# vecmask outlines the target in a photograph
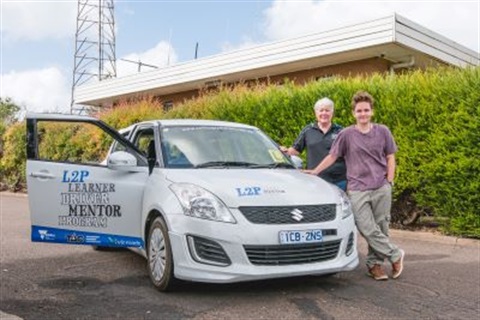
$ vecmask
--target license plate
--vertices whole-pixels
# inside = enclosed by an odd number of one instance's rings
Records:
[[[279,234],[280,244],[291,244],[308,243],[323,242],[323,237],[322,230],[318,229],[312,230],[290,231],[280,231]]]

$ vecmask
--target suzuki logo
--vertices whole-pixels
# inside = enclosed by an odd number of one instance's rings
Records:
[[[292,220],[293,219],[299,222],[300,221],[304,218],[302,214],[303,212],[298,209],[295,209],[290,212],[292,216]]]

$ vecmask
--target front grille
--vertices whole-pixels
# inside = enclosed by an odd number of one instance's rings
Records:
[[[311,263],[320,262],[334,259],[337,255],[340,247],[341,240],[335,240],[326,242],[307,244],[279,245],[265,246],[243,245],[250,262],[255,265],[287,265]]]
[[[298,224],[322,222],[331,221],[335,219],[336,215],[336,204],[325,204],[323,205],[293,206],[266,206],[244,207],[239,207],[239,209],[246,219],[255,224]]]
[[[198,262],[208,264],[223,266],[227,266],[231,264],[231,262],[221,245],[214,241],[199,237],[189,236],[187,237],[191,254],[193,259]]]

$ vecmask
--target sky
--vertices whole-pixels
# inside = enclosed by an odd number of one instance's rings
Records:
[[[114,2],[115,36],[118,78],[138,71],[138,65],[124,60],[140,61],[160,68],[194,59],[196,43],[198,43],[197,58],[201,58],[261,44],[328,30],[387,16],[395,12],[472,50],[480,53],[480,0],[393,1],[291,0],[258,1],[242,0],[200,0],[196,1],[172,0],[168,1],[156,0],[119,0]],[[78,4],[76,0],[29,0],[0,0],[0,30],[1,34],[0,67],[0,98],[10,98],[25,111],[40,112],[69,112],[72,86],[76,24]],[[144,66],[140,72],[152,69]]]

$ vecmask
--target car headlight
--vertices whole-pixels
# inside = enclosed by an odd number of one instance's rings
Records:
[[[231,223],[236,223],[236,221],[224,203],[220,199],[210,192],[196,185],[184,183],[175,183],[169,186],[170,188],[179,200],[185,215],[203,219]]]
[[[337,191],[339,195],[340,201],[340,205],[342,213],[342,219],[344,219],[351,215],[353,213],[351,203],[346,193],[341,189],[335,186],[335,188]]]

